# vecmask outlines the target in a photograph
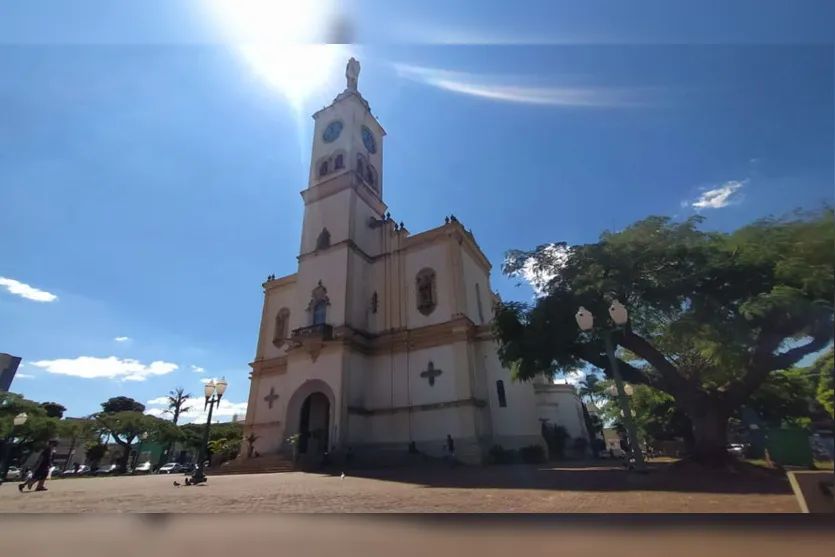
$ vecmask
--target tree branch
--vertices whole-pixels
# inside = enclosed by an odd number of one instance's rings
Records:
[[[642,358],[658,371],[661,376],[663,383],[676,392],[688,387],[688,380],[680,374],[677,367],[672,364],[666,357],[644,338],[636,334],[630,330],[625,331],[620,343],[623,347]]]
[[[603,370],[606,375],[611,378],[613,374],[610,368],[610,362],[607,356],[603,355],[591,345],[587,344],[583,344],[578,347],[576,356],[584,360],[590,364]],[[618,358],[618,368],[623,379],[630,383],[652,385],[653,383],[642,370]]]

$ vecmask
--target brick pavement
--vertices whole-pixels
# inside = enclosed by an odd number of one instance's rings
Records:
[[[396,512],[419,513],[442,512],[532,512],[600,512],[604,513],[679,512],[798,512],[799,508],[786,481],[771,478],[767,483],[738,481],[718,489],[703,482],[682,482],[680,478],[658,473],[638,477],[616,469],[538,469],[520,466],[426,471],[392,471],[375,475],[349,472],[345,479],[329,475],[294,473],[210,477],[208,485],[193,487],[174,487],[173,481],[183,482],[183,476],[163,476],[63,479],[48,481],[49,492],[18,493],[15,483],[0,486],[0,512],[175,512],[238,513],[271,512],[317,513]]]

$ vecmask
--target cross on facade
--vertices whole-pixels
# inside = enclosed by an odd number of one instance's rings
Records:
[[[271,387],[270,391],[268,395],[264,397],[264,399],[268,404],[269,409],[272,409],[274,403],[279,397],[280,396],[275,393],[274,387]]]
[[[427,370],[420,373],[420,377],[428,379],[430,387],[434,386],[436,377],[442,374],[442,370],[435,368],[433,363],[434,362],[430,361],[427,366]]]

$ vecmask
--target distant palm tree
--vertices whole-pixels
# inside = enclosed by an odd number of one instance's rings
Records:
[[[177,425],[181,415],[189,412],[194,408],[187,403],[194,397],[190,393],[186,393],[184,387],[178,387],[168,392],[167,399],[167,408],[162,415],[171,415],[173,424]],[[171,440],[165,452],[169,461],[171,461],[171,455],[175,442]]]
[[[601,393],[602,385],[599,376],[591,374],[585,377],[585,379],[579,383],[579,393],[582,398],[586,398],[592,404],[596,406],[597,399]]]
[[[186,393],[184,387],[177,387],[168,393],[167,398],[167,408],[162,414],[172,416],[172,421],[176,426],[181,415],[189,412],[194,408],[188,405],[188,401],[194,397],[189,393]]]

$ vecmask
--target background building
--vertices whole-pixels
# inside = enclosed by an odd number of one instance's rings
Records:
[[[0,353],[0,391],[10,391],[13,380],[21,361],[21,358],[4,353]]]

